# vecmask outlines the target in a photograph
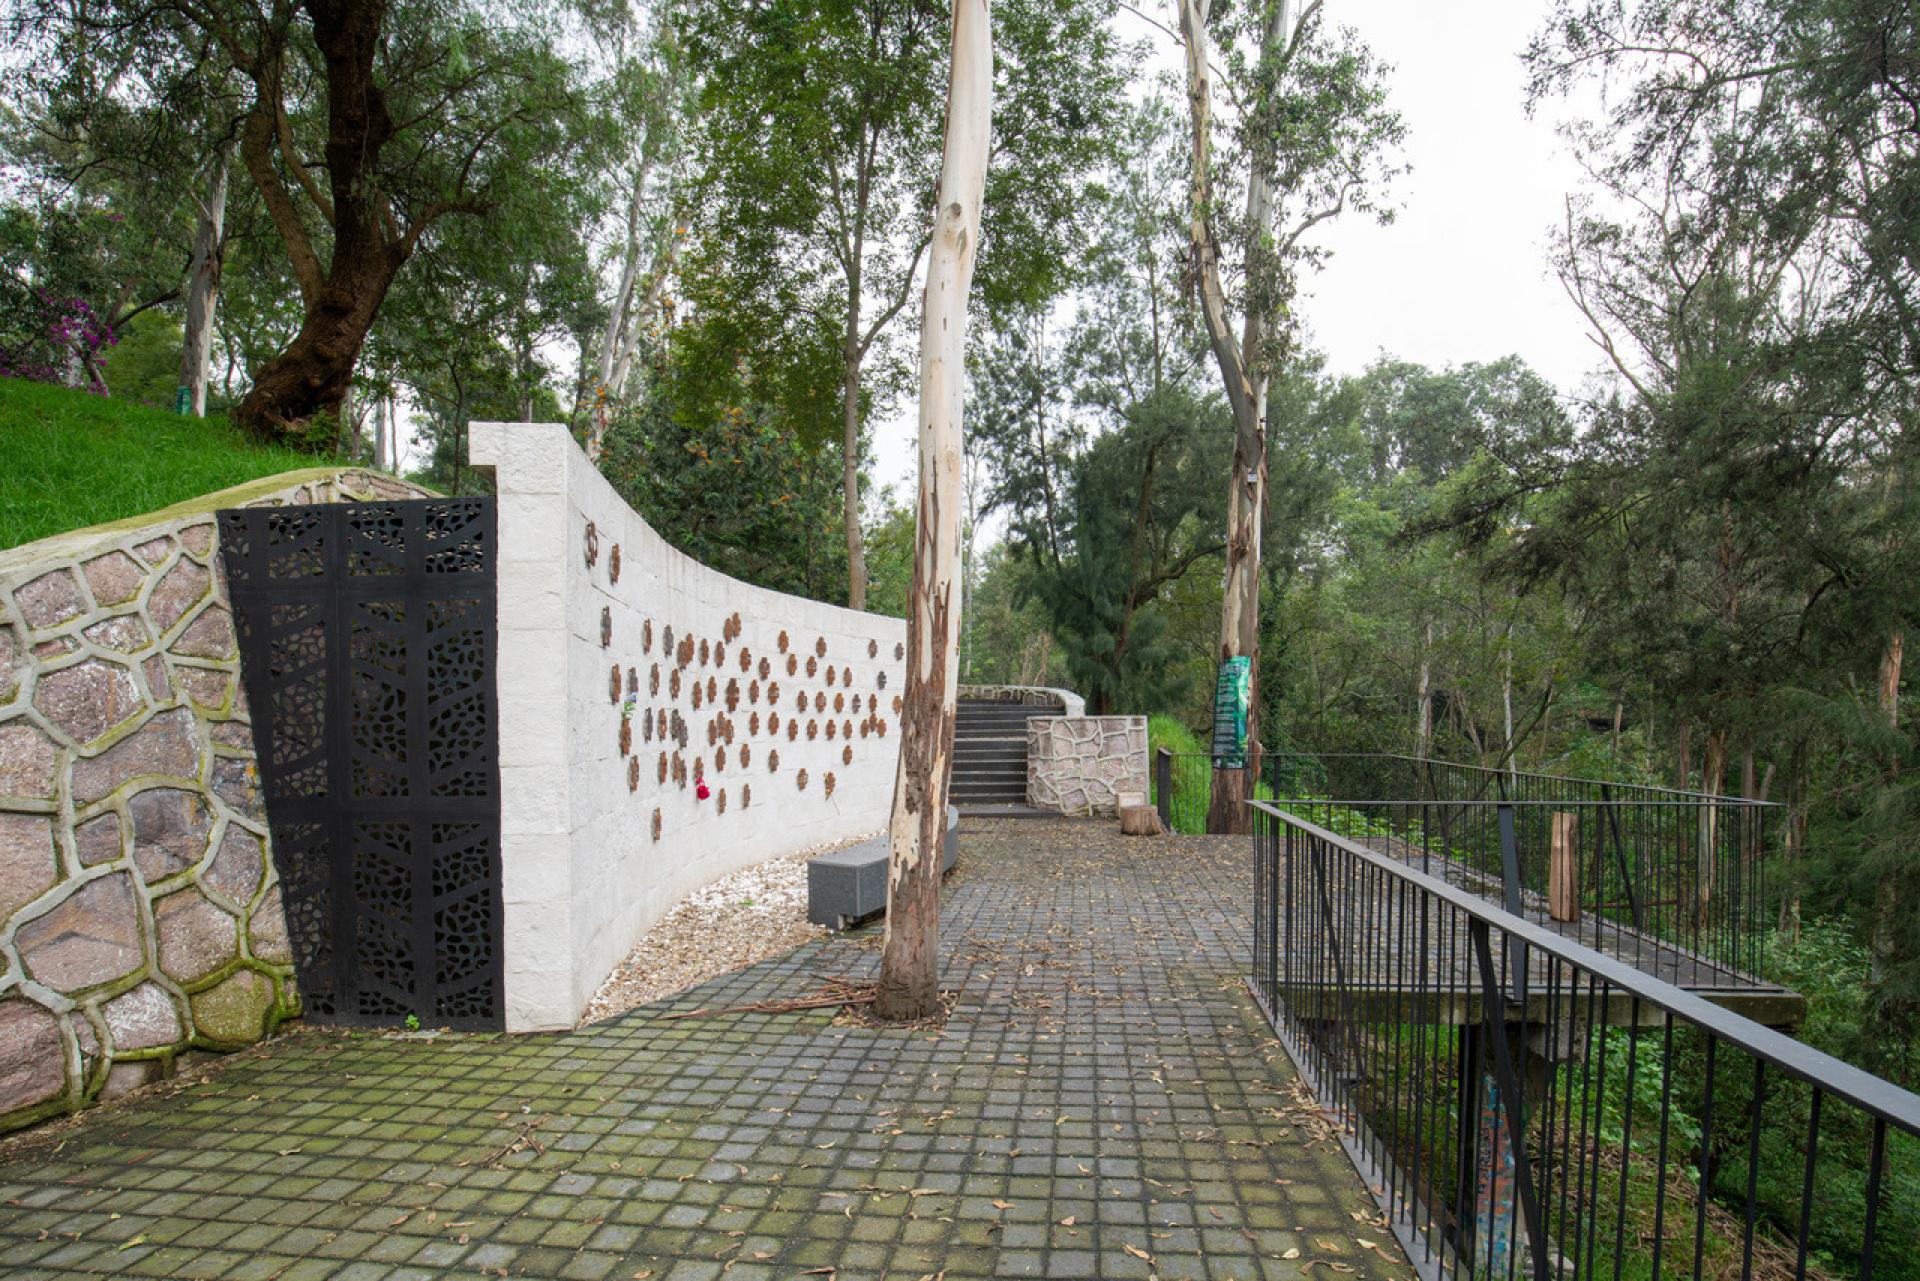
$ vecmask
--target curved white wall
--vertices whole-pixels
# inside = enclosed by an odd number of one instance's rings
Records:
[[[905,622],[760,589],[711,570],[670,547],[618,497],[560,424],[474,423],[470,434],[472,463],[493,473],[499,496],[499,658],[507,1027],[517,1031],[571,1026],[606,975],[672,904],[699,886],[771,856],[882,828],[890,808],[898,750]],[[697,798],[696,771],[712,795]]]

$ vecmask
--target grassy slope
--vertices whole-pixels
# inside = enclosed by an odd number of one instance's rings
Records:
[[[222,419],[196,420],[64,388],[0,378],[0,549],[84,526],[127,518],[264,476],[313,467],[327,460],[289,450],[253,445]]]

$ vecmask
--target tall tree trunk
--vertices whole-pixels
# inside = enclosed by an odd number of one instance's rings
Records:
[[[857,264],[851,276],[846,332],[843,350],[843,459],[842,475],[844,532],[848,561],[848,608],[865,611],[867,578],[862,529],[859,478],[860,446],[860,397],[862,354],[860,342],[859,274]]]
[[[1891,870],[1880,877],[1877,888],[1872,939],[1872,977],[1877,984],[1897,959],[1898,948],[1894,933],[1899,906],[1900,886],[1897,876]],[[1879,668],[1878,707],[1889,728],[1897,728],[1899,721],[1899,699],[1904,649],[1904,631],[1897,629],[1890,633],[1884,645]],[[1898,778],[1900,764],[1896,756],[1890,761],[1887,772],[1890,782]]]
[[[232,145],[223,145],[213,160],[204,199],[199,208],[194,242],[186,281],[184,330],[178,379],[180,409],[196,417],[205,417],[213,330],[224,250],[224,221],[232,153]]]
[[[643,161],[637,169],[629,194],[621,273],[598,351],[592,413],[589,417],[586,451],[589,461],[597,464],[604,450],[604,440],[612,403],[617,397],[618,386],[613,376],[630,332],[641,323],[632,305],[640,268],[641,240],[641,214],[651,162]]]
[[[1781,907],[1780,928],[1790,944],[1798,942],[1801,926],[1801,862],[1804,858],[1808,818],[1807,814],[1808,794],[1807,738],[1801,735],[1794,742],[1789,756],[1787,787],[1787,827],[1783,840],[1786,884]]]
[[[638,169],[629,196],[621,274],[598,353],[598,396],[605,397],[613,395],[613,374],[620,345],[630,323],[636,323],[632,313],[632,302],[639,275],[641,247],[640,228],[644,191],[650,165],[643,163]]]
[[[632,368],[647,318],[653,315],[676,264],[682,229],[676,229],[663,248],[656,253],[645,293],[638,305],[633,308],[610,375],[609,385],[620,400],[628,399]]]
[[[1712,728],[1708,733],[1702,764],[1702,791],[1707,799],[1700,804],[1697,848],[1694,922],[1697,930],[1704,931],[1709,928],[1712,902],[1716,892],[1715,876],[1722,811],[1719,799],[1723,793],[1724,775],[1728,757],[1728,731],[1723,728]]]
[[[484,206],[472,198],[443,201],[418,210],[403,231],[374,176],[380,154],[396,130],[374,68],[388,11],[386,0],[302,0],[324,68],[327,130],[323,153],[331,199],[314,187],[299,156],[281,156],[331,228],[331,257],[323,266],[306,229],[306,221],[273,156],[281,144],[276,123],[282,97],[281,68],[270,60],[252,69],[257,97],[241,133],[240,155],[288,252],[304,305],[301,327],[287,348],[264,364],[231,419],[254,437],[275,440],[292,436],[315,415],[337,415],[362,347],[391,285],[427,228],[446,212],[479,212]]]
[[[1431,618],[1424,620],[1416,693],[1416,738],[1415,755],[1423,758],[1430,755],[1432,736],[1431,648],[1433,637],[1433,625]]]
[[[1885,722],[1891,727],[1897,728],[1899,721],[1899,695],[1903,664],[1904,634],[1903,630],[1895,630],[1888,637],[1884,646],[1879,668],[1878,705]]]
[[[1185,50],[1191,134],[1190,232],[1193,276],[1203,319],[1235,421],[1235,441],[1229,487],[1225,569],[1218,659],[1223,663],[1238,656],[1249,659],[1248,750],[1254,753],[1259,731],[1259,601],[1261,545],[1268,490],[1266,435],[1267,397],[1273,358],[1267,350],[1272,318],[1255,303],[1246,310],[1238,343],[1232,332],[1220,270],[1220,246],[1209,217],[1212,201],[1210,156],[1211,72],[1207,31],[1209,0],[1180,0],[1180,27]],[[1215,767],[1207,822],[1209,832],[1244,833],[1251,829],[1249,768]],[[1248,256],[1264,251],[1273,229],[1273,194],[1264,167],[1254,163],[1248,179],[1245,222]],[[1262,59],[1278,53],[1291,32],[1290,0],[1275,0],[1262,41]]]
[[[387,461],[389,452],[389,399],[383,395],[376,401],[374,419],[373,446],[373,465],[378,468],[391,470]]]
[[[965,346],[969,292],[980,235],[980,213],[989,148],[993,60],[989,0],[956,0],[952,12],[951,65],[942,169],[923,305],[920,354],[919,489],[914,562],[908,606],[907,668],[901,745],[891,817],[887,921],[875,1011],[882,1019],[905,1020],[930,1016],[939,1010],[938,953],[940,870],[956,702],[959,617],[955,607],[960,528]]]

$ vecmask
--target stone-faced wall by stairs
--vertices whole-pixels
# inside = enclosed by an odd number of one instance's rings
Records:
[[[260,1038],[299,1010],[278,886],[273,870],[213,513],[226,507],[418,497],[419,488],[373,472],[327,468],[272,477],[128,521],[85,529],[0,552],[0,1131],[66,1112],[169,1073],[182,1053],[233,1048]]]
[[[1032,807],[1076,816],[1115,815],[1120,793],[1148,794],[1148,719],[1140,716],[1077,716],[1029,720],[1027,727],[1027,800]]]

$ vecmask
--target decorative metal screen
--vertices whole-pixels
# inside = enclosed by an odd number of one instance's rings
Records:
[[[415,1014],[424,1024],[494,1030],[503,1025],[497,703],[494,682],[497,534],[492,499],[455,498],[222,511],[219,523],[255,744],[305,1012],[320,1022],[394,1025]]]

